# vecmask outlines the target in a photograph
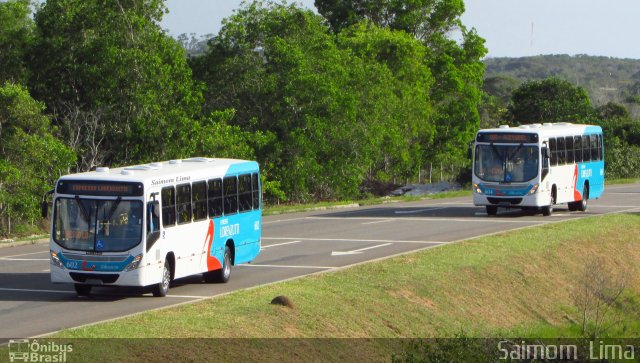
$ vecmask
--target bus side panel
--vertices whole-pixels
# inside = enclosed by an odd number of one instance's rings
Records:
[[[260,250],[261,220],[261,209],[251,211],[243,212],[226,217],[219,218],[215,220],[214,235],[214,242],[209,254],[221,263],[223,261],[224,251],[227,241],[233,241],[235,248],[235,264],[250,262],[257,256]]]
[[[582,196],[584,195],[584,186],[588,181],[589,187],[589,199],[595,199],[600,197],[604,190],[604,161],[590,161],[592,162],[577,163],[577,174],[575,190],[577,192],[574,199],[576,201],[582,200]]]

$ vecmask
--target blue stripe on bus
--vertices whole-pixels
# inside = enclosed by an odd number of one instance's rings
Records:
[[[111,272],[118,272],[123,270],[134,260],[134,256],[130,256],[123,261],[119,262],[95,261],[91,261],[91,255],[87,255],[87,258],[83,260],[70,259],[65,257],[63,253],[58,253],[58,257],[65,268],[71,270],[88,271]]]

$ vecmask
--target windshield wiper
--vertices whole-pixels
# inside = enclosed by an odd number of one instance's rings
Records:
[[[110,220],[113,214],[117,208],[120,203],[122,199],[122,197],[120,196],[118,196],[115,202],[112,206],[107,216],[106,220]]]
[[[90,218],[91,220],[90,215],[82,203],[80,198],[77,194],[75,197],[75,199],[82,213],[82,215],[85,220],[89,225],[90,221],[91,223]]]

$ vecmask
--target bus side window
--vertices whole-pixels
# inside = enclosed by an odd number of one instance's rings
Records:
[[[582,141],[583,153],[583,161],[586,162],[592,161],[591,160],[590,137],[589,135],[583,135]]]
[[[177,191],[176,196],[177,202],[176,204],[177,208],[178,224],[183,224],[191,222],[192,218],[191,189],[191,184],[182,184],[177,186]]]
[[[580,136],[575,136],[574,139],[575,158],[575,162],[578,163],[583,161],[582,144],[582,137]]]
[[[598,140],[597,135],[594,134],[590,136],[591,148],[591,159],[595,161],[600,159],[599,158],[598,145]]]
[[[572,136],[569,136],[565,138],[565,143],[567,155],[567,163],[570,164],[574,163],[574,140]]]
[[[225,177],[223,180],[224,209],[224,214],[227,215],[234,214],[238,212],[238,197],[237,176],[232,176],[230,177]]]
[[[239,190],[238,194],[239,198],[239,206],[240,212],[247,211],[252,209],[252,199],[251,178],[251,174],[244,174],[239,176],[238,183]]]
[[[205,180],[200,182],[194,182],[192,185],[193,212],[193,217],[194,221],[198,221],[203,220],[207,218],[207,189]]]
[[[603,135],[599,133],[598,138],[599,154],[599,158],[600,160],[604,160],[603,142]]]
[[[252,201],[253,209],[259,209],[260,207],[260,191],[259,176],[256,172],[251,175],[252,189]]]
[[[222,179],[212,179],[208,181],[207,197],[208,195],[208,213],[210,218],[221,216],[223,212],[223,202],[222,183]]]
[[[172,186],[163,188],[161,192],[162,210],[162,221],[163,227],[171,227],[175,225],[176,221],[175,188]]]
[[[558,162],[558,157],[556,143],[556,139],[554,138],[550,138],[549,141],[549,147],[551,155],[550,162],[551,166],[556,166]]]
[[[566,156],[565,143],[565,139],[562,137],[560,137],[556,139],[556,144],[558,157],[557,157],[559,166],[560,165],[562,165],[566,164]]]

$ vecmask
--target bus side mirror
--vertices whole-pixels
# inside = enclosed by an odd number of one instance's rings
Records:
[[[41,214],[42,218],[47,218],[48,216],[48,204],[46,201],[42,201],[41,204]]]
[[[42,198],[42,201],[40,205],[41,210],[41,214],[42,218],[47,218],[48,214],[48,205],[47,201],[46,201],[49,196],[54,193],[54,190],[52,189],[44,194]]]

